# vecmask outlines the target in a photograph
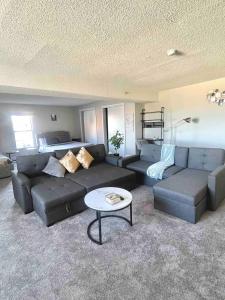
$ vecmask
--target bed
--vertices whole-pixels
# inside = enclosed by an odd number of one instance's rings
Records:
[[[39,152],[42,153],[48,152],[52,152],[56,150],[62,150],[75,148],[84,146],[91,145],[90,143],[86,143],[82,142],[72,141],[71,137],[69,132],[65,131],[55,131],[51,132],[47,132],[43,133],[37,135]]]

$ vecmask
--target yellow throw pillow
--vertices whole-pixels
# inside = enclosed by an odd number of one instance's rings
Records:
[[[87,169],[89,168],[91,164],[94,159],[84,147],[82,147],[76,157],[78,161],[82,164],[83,168]]]
[[[76,157],[73,153],[73,152],[69,150],[65,156],[60,160],[59,161],[65,168],[69,173],[75,173],[77,169],[78,169],[80,164]]]

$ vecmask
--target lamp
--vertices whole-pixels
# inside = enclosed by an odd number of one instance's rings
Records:
[[[198,123],[198,118],[195,118],[187,117],[182,119],[181,119],[174,122],[170,122],[172,123],[171,126],[165,128],[164,131],[167,132],[165,131],[169,131],[171,132],[170,137],[170,143],[174,144],[176,143],[176,139],[177,129],[182,126],[186,123],[190,124],[191,123]]]
[[[185,121],[187,123],[191,123],[192,121],[191,117],[186,117],[188,118],[184,118],[183,121]]]
[[[220,106],[222,106],[225,102],[225,91],[221,92],[221,91],[218,90],[220,89],[216,89],[209,91],[209,93],[207,95],[207,100],[211,103],[215,103],[219,105]]]

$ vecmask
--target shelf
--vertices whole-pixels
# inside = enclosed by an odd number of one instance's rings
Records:
[[[162,119],[152,119],[150,120],[142,120],[143,123],[149,122],[147,123],[158,122],[163,122]]]
[[[149,125],[151,124],[143,126],[143,128],[164,128],[164,126],[159,125],[155,124]]]
[[[146,121],[143,121],[142,124],[143,128],[164,128],[164,122],[161,120],[148,121],[150,120]]]
[[[162,111],[154,111],[150,112],[143,112],[140,114],[149,114],[162,113]]]
[[[163,141],[163,137],[164,131],[163,133],[164,123],[164,107],[161,107],[161,110],[153,111],[148,111],[142,110],[141,115],[142,121],[141,119],[142,125],[142,138],[144,138],[144,130],[145,128],[154,129],[152,128],[160,130],[159,138],[154,140],[155,139],[151,139],[151,141],[158,141],[162,142]],[[158,114],[158,116],[156,115],[154,116],[159,118],[151,119],[145,119],[145,115],[149,115],[152,114]],[[158,134],[157,135],[158,137]]]
[[[163,141],[163,139],[159,139],[161,138],[157,139],[145,139],[148,141]]]

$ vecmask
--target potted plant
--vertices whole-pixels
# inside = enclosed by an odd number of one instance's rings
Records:
[[[124,142],[124,136],[117,130],[115,134],[115,135],[112,136],[109,140],[110,144],[114,147],[115,152],[114,154],[115,156],[119,156],[118,149],[119,151],[120,147]]]

